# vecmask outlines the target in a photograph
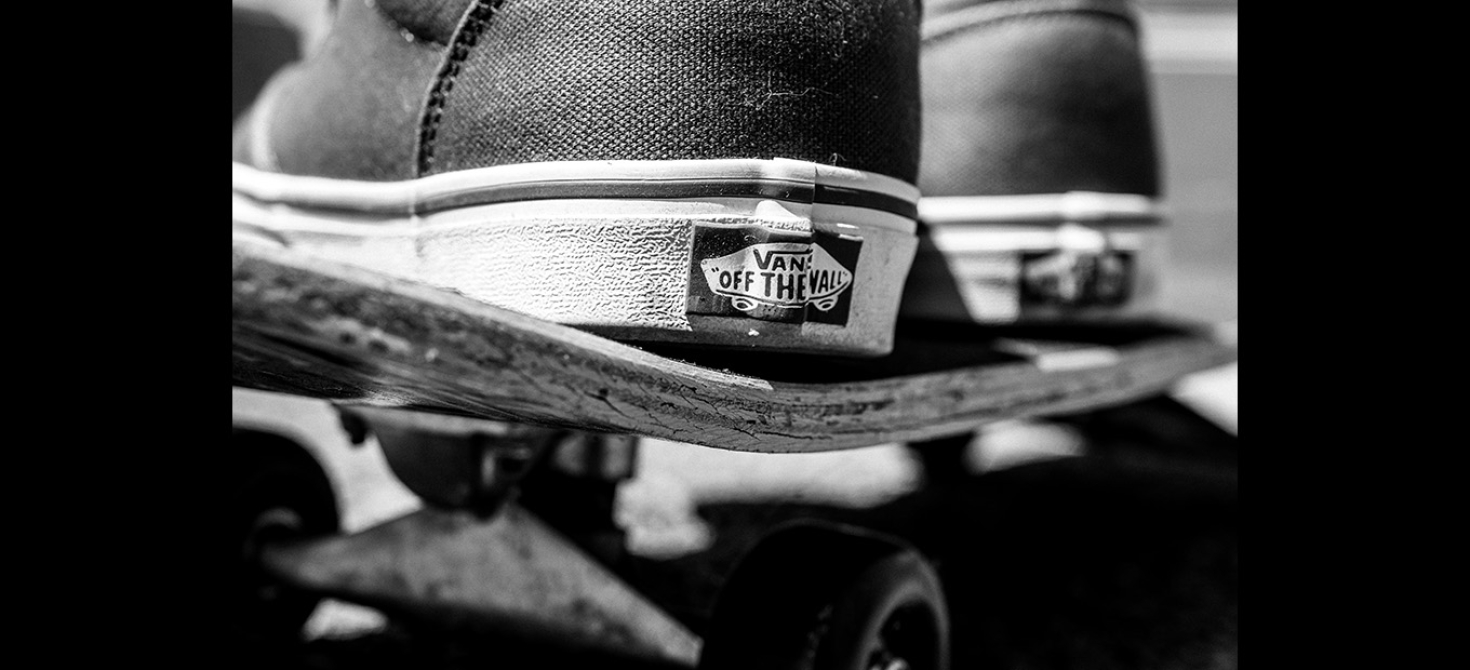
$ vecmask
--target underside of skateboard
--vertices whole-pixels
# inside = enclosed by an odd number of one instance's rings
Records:
[[[425,502],[425,509],[357,533],[341,534],[336,498],[320,464],[288,444],[236,430],[238,523],[241,552],[238,629],[254,639],[291,639],[322,596],[357,602],[412,620],[499,630],[675,667],[885,669],[950,667],[951,609],[934,553],[892,528],[874,529],[860,519],[796,519],[766,527],[731,568],[714,577],[717,596],[707,599],[672,598],[637,567],[611,509],[616,489],[635,474],[640,435],[733,450],[778,453],[826,451],[902,442],[922,465],[926,487],[947,486],[975,432],[1002,420],[1040,418],[1067,423],[1088,437],[1089,454],[1104,456],[1115,445],[1234,464],[1235,438],[1163,394],[1183,376],[1234,361],[1234,345],[1205,328],[1157,323],[1108,328],[974,328],[907,323],[892,357],[862,361],[762,358],[688,350],[635,348],[369,273],[236,246],[234,272],[234,381],[237,386],[331,400],[354,443],[373,436],[396,477]]]

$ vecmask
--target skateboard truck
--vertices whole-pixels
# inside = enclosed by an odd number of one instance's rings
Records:
[[[556,528],[581,549],[609,564],[617,562],[625,551],[625,533],[613,520],[617,484],[634,475],[637,441],[633,436],[593,433],[461,417],[428,415],[410,410],[338,406],[338,411],[351,438],[354,429],[375,435],[393,473],[410,490],[431,505],[446,509],[464,509],[487,518],[512,499]]]
[[[257,580],[284,593],[336,597],[466,628],[485,627],[689,667],[698,657],[700,639],[618,578],[608,566],[621,551],[621,531],[611,523],[611,496],[607,500],[605,520],[595,511],[567,521],[565,509],[546,502],[569,496],[584,510],[599,507],[585,503],[615,490],[616,483],[633,475],[636,439],[460,417],[426,415],[408,410],[338,406],[344,428],[355,443],[374,435],[393,473],[429,507],[354,534],[276,534],[248,543],[247,553],[268,579]],[[520,488],[534,469],[537,484],[524,505],[518,503]],[[286,507],[266,506],[261,524],[293,511]]]
[[[747,553],[721,592],[701,638],[618,576],[610,567],[577,547],[555,527],[512,500],[504,500],[490,516],[467,510],[430,507],[350,535],[326,533],[270,539],[256,544],[250,562],[283,593],[309,598],[334,597],[468,631],[489,630],[518,634],[526,639],[653,661],[653,667],[698,667],[702,670],[740,670],[757,667],[791,667],[814,654],[841,656],[843,668],[944,670],[948,655],[947,608],[938,578],[926,559],[901,540],[863,529],[810,520],[771,530]],[[301,624],[301,618],[279,616],[268,622],[284,637]],[[284,500],[263,507],[273,511]]]
[[[356,442],[365,430],[376,436],[389,467],[403,484],[426,502],[442,508],[468,509],[483,515],[492,514],[511,494],[521,479],[544,454],[564,438],[566,431],[479,419],[445,416],[429,417],[409,410],[363,407],[338,407],[344,427]]]
[[[466,626],[490,626],[545,640],[556,640],[692,667],[699,655],[700,639],[536,517],[510,501],[489,517],[469,511],[428,508],[358,533],[266,545],[259,555],[263,568],[289,587]]]

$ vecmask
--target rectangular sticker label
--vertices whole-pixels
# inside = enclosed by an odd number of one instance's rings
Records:
[[[1028,252],[1021,255],[1021,305],[1039,305],[1076,308],[1098,306],[1120,306],[1127,302],[1132,292],[1134,259],[1132,253],[1114,250],[1087,251]]]
[[[696,226],[692,250],[687,307],[688,314],[735,316],[790,323],[817,322],[846,326],[862,239],[858,237],[817,232],[812,235],[767,229],[759,226],[735,227]]]

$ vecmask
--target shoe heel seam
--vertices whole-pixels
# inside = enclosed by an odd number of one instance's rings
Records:
[[[478,0],[466,17],[464,23],[456,33],[449,46],[449,52],[444,65],[435,77],[420,125],[417,165],[419,176],[428,174],[433,162],[434,143],[447,99],[456,79],[462,70],[462,66],[481,35],[489,27],[491,19],[505,0]]]

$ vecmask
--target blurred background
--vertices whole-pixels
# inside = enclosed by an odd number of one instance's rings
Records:
[[[1149,0],[1143,3],[1144,44],[1153,76],[1155,100],[1164,152],[1167,198],[1174,216],[1169,247],[1172,259],[1165,289],[1165,304],[1170,311],[1208,321],[1223,322],[1237,319],[1238,241],[1238,12],[1235,0]]]
[[[741,528],[806,514],[874,519],[948,537],[960,535],[975,549],[965,573],[974,598],[985,603],[994,667],[1227,668],[1238,666],[1238,532],[1235,464],[1123,450],[1107,460],[1083,458],[1080,437],[1065,425],[1013,421],[982,433],[965,449],[965,493],[942,503],[919,496],[924,470],[899,444],[830,454],[770,456],[729,452],[651,440],[641,445],[638,475],[618,493],[618,520],[626,527],[631,550],[652,564],[715,576],[698,584],[671,580],[662,585],[664,601],[686,600],[692,608],[718,584],[718,570],[742,549]],[[1234,338],[1238,321],[1238,5],[1234,0],[1145,0],[1142,5],[1143,42],[1152,74],[1172,225],[1163,305],[1172,314],[1218,325]],[[310,449],[327,468],[338,492],[345,531],[359,530],[417,508],[420,503],[390,474],[373,440],[353,448],[329,404],[234,388],[234,424],[281,433]],[[424,640],[373,609],[328,600],[307,623],[308,644],[294,661],[306,667],[454,667],[483,664],[467,641]],[[302,54],[326,26],[326,0],[234,0],[232,50],[234,114],[238,115],[273,71]],[[1171,395],[1233,433],[1238,432],[1237,364],[1187,378]]]

